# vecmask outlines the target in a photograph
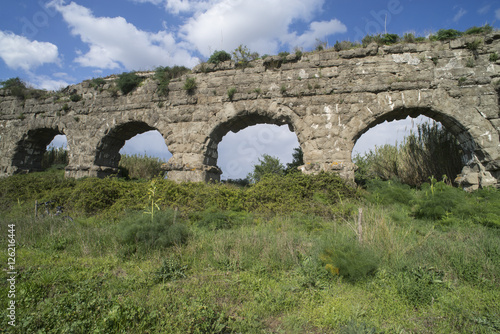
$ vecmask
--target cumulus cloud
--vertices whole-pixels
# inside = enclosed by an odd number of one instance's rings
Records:
[[[48,75],[38,75],[34,73],[28,72],[28,79],[26,80],[29,87],[51,91],[56,91],[63,88],[71,84],[62,78],[57,78],[58,75],[52,75],[56,78],[53,78]]]
[[[312,22],[309,30],[302,35],[297,37],[297,33],[290,30],[291,25],[298,21],[309,22],[317,12],[321,10],[324,0],[256,0],[252,1],[240,0],[220,0],[212,3],[207,10],[195,13],[180,29],[180,37],[188,42],[201,53],[205,56],[209,56],[216,49],[232,50],[241,44],[245,44],[254,52],[276,54],[285,43],[294,46],[298,44],[306,45],[313,45],[316,39],[332,34],[346,31],[345,26],[337,20],[333,20],[326,22]],[[298,43],[293,38],[300,39]],[[308,42],[309,37],[312,41]]]
[[[27,71],[47,63],[59,63],[58,50],[56,45],[47,42],[31,41],[25,37],[13,34],[14,33],[0,31],[0,58],[2,58],[8,67],[14,69],[22,69]]]
[[[199,61],[190,55],[188,51],[175,41],[174,36],[166,31],[161,31],[154,33],[143,31],[139,29],[122,17],[95,17],[89,9],[72,2],[66,6],[62,0],[56,0],[49,4],[62,14],[64,20],[70,27],[72,34],[78,37],[89,46],[88,52],[82,54],[74,60],[82,66],[95,67],[105,69],[115,69],[123,67],[129,70],[145,69],[160,65],[171,65],[175,64],[189,66],[193,66]]]

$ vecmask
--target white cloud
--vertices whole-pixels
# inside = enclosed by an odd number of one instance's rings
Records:
[[[139,29],[122,17],[95,17],[89,9],[72,2],[67,6],[60,0],[49,3],[58,10],[71,29],[72,34],[80,37],[83,42],[89,45],[89,50],[74,60],[82,66],[95,67],[105,69],[116,69],[122,66],[129,70],[137,70],[150,68],[160,65],[183,65],[192,67],[198,62],[197,58],[192,57],[186,49],[176,42],[173,35],[165,31],[154,33],[146,32]]]
[[[30,75],[29,84],[32,86],[36,88],[41,89],[52,91],[56,91],[69,85],[67,81],[59,79],[53,79],[48,76],[44,75],[41,75],[37,76],[32,74]]]
[[[291,34],[290,37],[289,44],[305,48],[309,48],[313,47],[316,43],[316,39],[324,40],[327,36],[338,33],[344,33],[347,31],[347,27],[337,19],[333,19],[329,21],[313,22],[310,25],[310,29],[301,35],[297,37],[295,33]]]
[[[491,7],[491,5],[486,5],[482,7],[477,11],[477,12],[484,15],[484,14],[488,13]]]
[[[59,63],[58,52],[57,46],[48,42],[30,41],[25,37],[13,34],[14,33],[0,31],[0,56],[8,66],[13,69],[22,69],[27,71],[47,63]]]
[[[454,16],[453,20],[454,22],[458,22],[467,12],[465,9],[461,8],[460,8],[456,15]]]
[[[192,44],[192,46],[205,56],[209,56],[214,50],[234,50],[239,44],[247,45],[250,50],[262,53],[276,54],[285,43],[295,47],[298,43],[292,40],[298,33],[289,31],[292,24],[298,21],[309,22],[322,6],[325,0],[256,0],[252,1],[242,0],[220,0],[213,3],[207,10],[196,12],[180,29],[180,37]],[[316,38],[326,37],[331,34],[345,31],[345,26],[337,20],[326,22],[312,22],[309,31],[298,37],[303,45],[313,45]],[[312,38],[311,42],[307,43],[306,38]],[[312,37],[317,34],[324,35]]]
[[[495,18],[500,20],[500,9],[497,9],[495,12]]]
[[[285,165],[293,160],[292,154],[294,148],[300,147],[296,134],[290,131],[287,125],[279,126],[268,124],[260,124],[248,127],[236,133],[230,132],[225,135],[218,146],[218,166],[223,170],[222,179],[229,179],[244,178],[253,170],[253,166],[258,163],[258,159],[262,157],[263,154],[267,154],[277,158]]]

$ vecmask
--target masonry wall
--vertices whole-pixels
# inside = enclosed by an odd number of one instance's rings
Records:
[[[500,34],[495,33],[485,36],[473,36],[452,41],[388,46],[371,45],[367,47],[338,52],[331,50],[304,54],[301,58],[291,55],[284,59],[276,56],[253,62],[246,68],[237,68],[232,61],[217,65],[201,64],[185,76],[171,81],[168,96],[158,96],[158,83],[151,73],[138,73],[146,78],[137,89],[125,96],[113,89],[115,77],[108,77],[104,86],[95,87],[88,81],[68,87],[61,93],[23,101],[0,89],[0,175],[37,170],[39,154],[55,134],[67,135],[70,161],[65,173],[68,177],[103,176],[116,173],[119,159],[119,151],[125,140],[145,131],[156,129],[163,135],[166,145],[173,156],[165,167],[170,178],[180,181],[206,181],[219,178],[221,172],[217,165],[217,146],[226,133],[260,123],[287,124],[296,134],[304,154],[303,172],[314,173],[322,170],[339,172],[345,178],[352,179],[355,167],[351,160],[351,153],[357,139],[370,128],[386,120],[402,119],[408,116],[426,115],[440,122],[457,136],[470,159],[470,167],[463,179],[474,187],[498,182],[500,178],[500,151],[499,140],[500,122],[497,90],[500,74],[500,62],[491,60],[490,55],[495,52],[500,53]],[[194,78],[197,87],[192,93],[182,89],[187,77]],[[479,47],[473,51],[470,46],[475,40],[481,40]],[[73,103],[68,96],[77,94],[83,98]]]

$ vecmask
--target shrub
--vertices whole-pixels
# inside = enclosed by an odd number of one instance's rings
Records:
[[[172,67],[160,67],[156,68],[154,78],[159,81],[158,90],[158,95],[163,96],[167,96],[169,91],[168,87],[171,80],[179,77],[189,72],[190,70],[183,66],[176,66]]]
[[[428,181],[429,177],[446,175],[447,179],[452,180],[459,174],[462,168],[462,154],[461,149],[455,137],[443,127],[436,123],[424,123],[419,125],[416,132],[407,136],[399,146],[385,145],[371,150],[363,157],[354,157],[354,161],[359,168],[355,175],[358,182],[363,183],[368,179],[376,177],[386,180],[397,179],[406,184],[417,186]]]
[[[487,34],[492,32],[493,31],[493,27],[491,25],[487,24],[485,24],[485,25],[481,27],[477,27],[475,26],[468,29],[463,33],[466,35],[483,34]]]
[[[218,51],[216,50],[210,57],[207,62],[209,63],[218,64],[225,61],[231,60],[231,55],[225,51]]]
[[[30,98],[38,98],[43,96],[43,91],[27,87],[25,82],[18,77],[14,78],[11,78],[7,80],[0,82],[1,88],[9,90],[11,95],[23,100]]]
[[[255,60],[259,58],[259,57],[258,53],[252,53],[246,46],[240,45],[233,51],[232,55],[235,62],[238,67],[246,67],[251,60]]]
[[[499,56],[497,52],[494,52],[490,54],[489,60],[492,62],[496,62],[499,58]]]
[[[353,48],[354,46],[355,45],[351,42],[347,41],[343,41],[339,43],[338,41],[337,41],[334,46],[334,49],[337,51],[348,50]]]
[[[382,44],[382,39],[380,34],[376,35],[367,35],[362,39],[362,43],[363,47],[367,47],[370,44],[374,42],[378,44]]]
[[[150,179],[164,173],[161,167],[165,161],[159,158],[155,157],[150,157],[145,154],[143,156],[137,155],[132,155],[122,154],[120,159],[119,166],[124,176],[133,179]]]
[[[454,29],[441,29],[435,34],[437,35],[431,35],[430,38],[431,41],[441,41],[453,39],[457,38],[461,36],[462,36],[462,32],[459,31]]]
[[[465,47],[471,51],[477,51],[483,40],[477,39],[472,42],[470,42],[466,43]]]
[[[94,87],[92,88],[97,89],[100,87],[104,86],[106,82],[106,80],[100,77],[98,78],[93,78],[90,82],[90,87]]]
[[[405,33],[403,37],[403,41],[407,43],[414,43],[416,42],[416,38],[414,34],[412,33]]]
[[[194,77],[190,78],[186,78],[186,80],[184,84],[183,89],[187,91],[190,94],[192,94],[196,88],[197,86],[196,81]]]
[[[381,40],[382,43],[387,45],[394,44],[398,42],[400,38],[399,37],[397,34],[383,34]]]
[[[236,88],[234,87],[230,88],[229,88],[227,92],[227,94],[230,101],[231,99],[231,102],[233,98],[235,93],[236,93]]]
[[[133,90],[140,84],[143,79],[140,77],[134,72],[127,72],[129,73],[123,72],[119,77],[117,81],[117,85],[118,89],[122,91],[122,93],[126,95],[127,94]]]
[[[164,260],[163,264],[159,270],[155,272],[155,279],[157,283],[165,283],[166,281],[170,281],[179,279],[186,278],[185,272],[187,269],[187,265],[182,265],[180,261],[176,257],[171,256]]]
[[[70,96],[70,100],[73,102],[80,102],[78,101],[82,100],[82,95],[77,94],[73,94],[71,95]]]
[[[157,211],[152,220],[150,215],[140,212],[128,215],[117,226],[120,239],[124,243],[130,246],[146,249],[159,249],[184,244],[187,240],[189,234],[187,226],[181,222],[175,211],[170,210],[168,211]]]
[[[345,237],[337,236],[329,240],[324,244],[320,253],[319,258],[328,272],[334,276],[340,276],[350,282],[355,282],[366,278],[373,275],[377,271],[379,261],[373,250],[359,244],[356,240]]]
[[[217,209],[211,208],[213,209],[208,209],[202,212],[198,212],[190,214],[190,220],[194,221],[197,226],[213,230],[230,229],[246,221],[250,217],[247,213],[231,211],[221,211]]]

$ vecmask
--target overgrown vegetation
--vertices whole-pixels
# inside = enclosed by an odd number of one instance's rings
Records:
[[[454,136],[436,122],[419,124],[416,133],[412,133],[404,139],[402,143],[396,146],[386,145],[371,150],[363,156],[358,155],[353,159],[359,168],[356,174],[357,182],[362,184],[373,178],[379,178],[385,180],[397,179],[406,184],[414,186],[419,186],[429,181],[430,177],[444,178],[446,180],[453,180],[460,172],[463,166],[462,159],[463,152]]]
[[[116,83],[117,84],[117,88],[125,95],[126,95],[136,88],[142,82],[143,78],[139,76],[134,72],[125,72],[120,75],[119,76]]]
[[[154,78],[159,81],[157,93],[161,96],[165,96],[168,95],[169,89],[168,87],[171,80],[180,77],[185,74],[190,72],[190,70],[183,66],[176,66],[170,67],[160,67],[156,68]]]
[[[209,63],[218,64],[221,62],[227,61],[231,60],[231,55],[228,53],[224,51],[215,51],[210,57],[207,62]]]
[[[0,180],[0,217],[3,226],[16,224],[16,305],[16,327],[8,327],[13,333],[54,332],[202,332],[206,333],[247,332],[420,332],[493,333],[500,330],[500,295],[498,287],[500,280],[500,192],[491,188],[470,194],[435,180],[418,190],[393,181],[370,181],[361,197],[334,175],[309,176],[298,173],[270,176],[247,188],[218,184],[187,183],[179,184],[162,179],[131,181],[115,179],[65,179],[60,171],[11,176]],[[54,217],[35,218],[33,212],[34,199],[57,201],[75,221],[71,222]],[[3,328],[7,327],[6,304],[2,299]],[[0,293],[7,294],[8,284],[1,284]],[[4,232],[0,242],[7,243]]]
[[[4,89],[9,90],[11,95],[16,97],[22,100],[33,98],[39,98],[45,95],[46,93],[45,91],[28,87],[25,82],[18,77],[14,78],[11,78],[7,80],[0,82],[0,88]]]
[[[196,79],[193,77],[187,77],[185,81],[183,87],[183,89],[187,91],[189,93],[187,94],[192,94],[197,87]]]
[[[119,166],[123,177],[134,179],[151,179],[160,175],[163,174],[163,170],[161,168],[162,164],[167,162],[157,157],[152,157],[145,155],[132,155],[122,154],[120,159]]]

